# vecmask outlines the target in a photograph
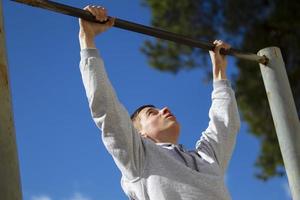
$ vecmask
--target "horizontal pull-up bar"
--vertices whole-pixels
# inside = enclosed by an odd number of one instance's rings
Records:
[[[206,50],[214,50],[214,45],[210,43],[197,40],[190,38],[186,36],[174,33],[160,29],[142,25],[124,20],[115,18],[114,26],[119,28],[128,30],[148,35],[163,39],[190,46],[200,48]],[[99,21],[88,11],[81,9],[62,4],[56,2],[45,0],[11,0],[17,2],[22,3],[36,7],[39,7],[45,9],[72,16],[84,19],[89,21],[103,24],[104,23]],[[255,61],[262,64],[267,64],[269,59],[265,56],[259,56],[256,54],[250,53],[246,53],[236,49],[232,48],[227,50],[225,49],[221,49],[220,53],[224,55],[230,55],[239,58],[247,60]]]

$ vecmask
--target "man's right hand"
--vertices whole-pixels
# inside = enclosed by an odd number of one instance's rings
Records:
[[[83,9],[88,11],[96,17],[96,19],[100,21],[100,22],[108,20],[105,24],[101,24],[87,21],[80,18],[79,19],[79,24],[80,28],[79,32],[79,36],[81,48],[92,47],[90,46],[94,47],[93,41],[95,37],[96,36],[101,33],[105,31],[109,28],[113,26],[115,18],[108,18],[107,14],[107,10],[103,7],[99,6],[92,6],[88,5]]]

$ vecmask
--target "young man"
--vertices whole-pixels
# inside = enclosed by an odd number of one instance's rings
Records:
[[[92,23],[79,19],[80,28],[79,35],[81,53],[80,69],[92,116],[96,124],[102,131],[102,139],[105,146],[113,158],[122,175],[121,184],[124,191],[130,199],[143,200],[229,200],[230,196],[224,183],[224,176],[234,148],[236,136],[240,126],[239,116],[235,96],[229,82],[226,78],[226,58],[218,53],[221,48],[228,48],[230,46],[218,40],[214,42],[215,50],[210,52],[213,69],[213,82],[212,103],[209,113],[210,120],[208,128],[203,132],[193,151],[187,151],[177,143],[180,130],[180,126],[175,117],[167,107],[160,109],[147,105],[140,108],[130,117],[126,110],[119,101],[104,69],[104,64],[94,43],[95,36],[103,32],[113,25],[114,18],[107,19],[107,14],[105,8],[98,6],[88,6],[83,9],[90,11],[100,21],[106,21],[105,25]]]

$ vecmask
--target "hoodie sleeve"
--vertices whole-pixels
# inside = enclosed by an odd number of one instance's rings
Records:
[[[234,92],[231,87],[229,80],[216,80],[213,84],[212,100],[212,104],[209,111],[209,117],[210,119],[208,127],[202,134],[202,135],[196,144],[196,148],[201,156],[202,153],[203,157],[208,157],[208,160],[213,160],[217,162],[221,169],[224,175],[227,168],[233,152],[235,146],[236,136],[240,128],[240,120],[236,101]]]
[[[108,78],[104,67],[104,63],[99,53],[98,49],[83,49],[80,53],[81,60],[80,61],[80,70],[92,117],[97,126],[102,132],[102,139],[105,146],[108,151],[112,156],[116,164],[120,170],[123,176],[130,180],[131,180],[139,176],[140,174],[144,159],[144,152],[141,138],[134,128],[128,112],[119,101],[111,84]]]

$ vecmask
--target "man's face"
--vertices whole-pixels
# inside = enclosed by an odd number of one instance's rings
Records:
[[[156,142],[169,142],[176,143],[179,135],[180,126],[176,119],[176,118],[170,111],[167,107],[160,109],[150,107],[146,107],[139,113],[141,128],[142,128],[141,133],[145,136],[151,139]]]

